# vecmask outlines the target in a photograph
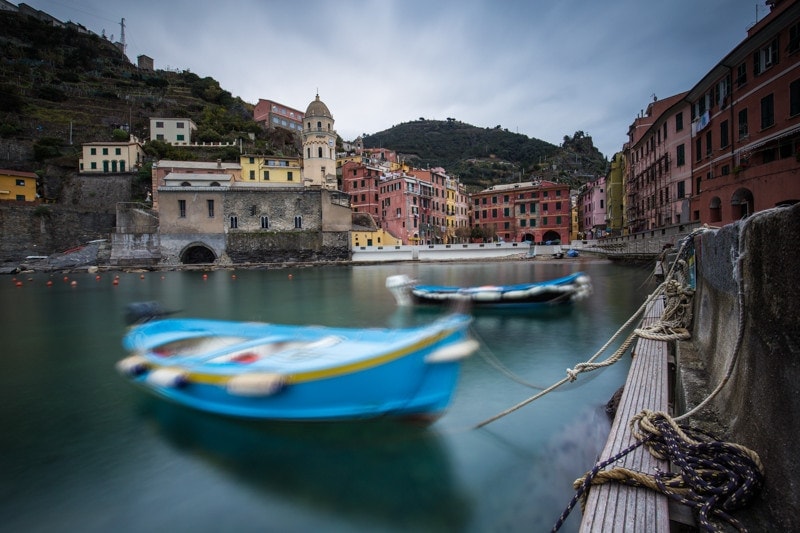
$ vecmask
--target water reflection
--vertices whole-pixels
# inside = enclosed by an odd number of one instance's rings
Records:
[[[235,420],[203,413],[147,397],[139,407],[139,413],[167,442],[182,454],[204,461],[263,492],[290,498],[317,511],[323,506],[340,515],[369,515],[370,519],[384,521],[386,527],[430,529],[433,524],[439,524],[436,529],[461,530],[469,519],[469,502],[458,490],[448,457],[437,435],[428,428],[387,420],[341,423],[287,423]]]
[[[523,381],[543,388],[565,377],[565,370],[590,357],[640,305],[649,289],[641,286],[650,271],[598,262],[508,262],[465,264],[403,264],[208,272],[120,273],[119,285],[112,285],[113,274],[72,274],[76,287],[58,277],[54,286],[44,285],[52,277],[36,275],[21,288],[0,282],[0,319],[7,331],[1,355],[0,410],[5,438],[0,438],[0,514],[7,531],[383,531],[548,531],[574,493],[572,481],[589,469],[602,448],[609,426],[600,409],[625,380],[629,358],[599,372],[586,375],[478,431],[472,427],[538,392],[514,381],[483,358],[488,353]],[[476,313],[471,329],[482,344],[480,352],[465,360],[452,404],[443,417],[426,429],[388,423],[339,425],[244,423],[194,412],[152,399],[123,381],[113,367],[122,356],[123,312],[129,302],[155,300],[183,316],[351,327],[409,326],[434,320],[437,312],[399,309],[384,283],[388,275],[403,274],[430,283],[467,285],[520,283],[562,276],[578,269],[589,274],[595,293],[560,313],[539,315]],[[576,510],[562,532],[576,531],[580,513]]]

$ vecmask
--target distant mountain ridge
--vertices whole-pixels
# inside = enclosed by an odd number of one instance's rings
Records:
[[[461,182],[477,190],[496,184],[530,180],[536,178],[565,182],[576,188],[597,175],[605,175],[608,163],[601,153],[593,146],[591,139],[582,132],[577,132],[571,137],[565,136],[563,144],[559,147],[544,141],[508,131],[498,126],[491,128],[481,128],[450,118],[445,121],[421,119],[404,123],[378,133],[367,135],[363,138],[365,148],[387,148],[395,151],[410,165],[420,167],[442,167],[450,174],[458,176]]]

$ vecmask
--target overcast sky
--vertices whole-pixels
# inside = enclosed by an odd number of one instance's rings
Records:
[[[304,111],[318,92],[331,111],[338,134],[347,141],[423,117],[429,119],[453,118],[480,127],[501,127],[558,145],[577,131],[584,131],[607,158],[623,148],[629,126],[655,95],[661,99],[690,89],[746,36],[746,29],[768,12],[763,0],[280,0],[28,0],[24,2],[63,21],[74,21],[99,34],[120,39],[120,20],[124,17],[127,55],[133,63],[141,53],[153,58],[157,69],[180,69],[216,79],[224,89],[254,105],[262,97]]]

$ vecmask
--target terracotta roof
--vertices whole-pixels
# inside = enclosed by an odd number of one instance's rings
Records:
[[[39,178],[35,173],[31,172],[20,171],[0,169],[0,175],[9,176],[13,176],[33,178]]]

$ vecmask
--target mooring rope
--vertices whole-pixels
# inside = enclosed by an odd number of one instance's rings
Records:
[[[475,330],[474,328],[471,328],[471,334],[480,342],[481,348],[478,353],[486,362],[511,380],[529,388],[540,390],[543,390],[542,386],[537,385],[527,382],[505,366],[493,352],[488,347],[488,345]]]
[[[687,246],[692,242],[695,236],[712,228],[704,225],[685,237],[677,253],[678,260],[673,263],[663,282],[648,296],[640,307],[594,355],[586,361],[566,369],[567,376],[538,393],[499,413],[477,424],[474,428],[478,429],[515,411],[542,397],[568,382],[575,381],[580,373],[593,371],[616,363],[632,345],[638,336],[655,340],[676,340],[690,338],[688,327],[691,320],[691,299],[694,291],[686,286],[688,265],[681,259]],[[635,328],[614,353],[602,362],[595,362],[622,333],[636,320],[640,317],[654,300],[662,296],[666,296],[665,311],[659,321],[645,328]]]
[[[696,429],[680,425],[673,419],[663,412],[644,410],[630,421],[631,430],[636,442],[618,454],[599,463],[589,472],[572,484],[577,492],[554,526],[552,531],[558,531],[579,501],[584,510],[590,486],[614,481],[631,486],[649,488],[693,509],[700,527],[706,531],[719,531],[718,522],[723,522],[741,531],[746,530],[730,513],[750,504],[763,485],[764,469],[757,453],[741,445],[716,440],[711,436]],[[604,470],[605,467],[617,461],[641,445],[645,445],[650,454],[659,459],[666,460],[679,471],[675,472],[656,471],[653,475],[621,467]]]
[[[660,319],[654,324],[634,330],[637,336],[643,338],[660,341],[681,340],[691,338],[688,328],[692,318],[692,299],[695,291],[686,285],[686,271],[689,267],[684,260],[677,260],[673,266],[674,273],[669,276],[663,284],[665,300],[665,308]]]
[[[557,522],[554,530],[560,528],[569,513],[579,500],[584,506],[590,485],[614,481],[629,485],[645,487],[661,492],[670,498],[693,509],[699,527],[706,531],[721,531],[719,521],[740,531],[746,530],[740,522],[729,513],[749,505],[763,485],[764,469],[757,452],[738,444],[717,441],[703,432],[677,424],[682,420],[692,417],[707,405],[721,391],[731,378],[742,348],[745,325],[745,295],[742,271],[745,254],[745,233],[757,215],[741,223],[739,230],[737,252],[734,264],[734,277],[737,282],[738,329],[735,345],[723,378],[706,398],[691,410],[673,419],[661,412],[643,411],[630,421],[632,433],[637,442],[615,456],[598,463],[591,471],[574,483],[577,493]],[[603,469],[642,444],[647,444],[650,454],[666,461],[678,472],[660,472],[650,475],[623,468]]]
[[[777,208],[755,213],[740,223],[737,248],[737,256],[734,265],[734,277],[737,282],[737,305],[738,309],[737,336],[730,360],[723,378],[706,398],[691,410],[675,419],[679,421],[684,420],[693,416],[711,402],[721,391],[731,378],[739,356],[743,342],[745,325],[744,277],[742,273],[742,265],[745,254],[745,233],[747,229],[756,219],[771,213]]]
[[[477,424],[474,429],[480,428],[521,408],[556,389],[565,383],[575,381],[580,373],[587,372],[610,365],[618,361],[631,345],[635,339],[634,333],[631,333],[614,353],[604,361],[598,363],[594,362],[645,310],[652,300],[659,295],[661,287],[650,295],[640,307],[590,359],[566,370],[567,376],[533,396]]]

